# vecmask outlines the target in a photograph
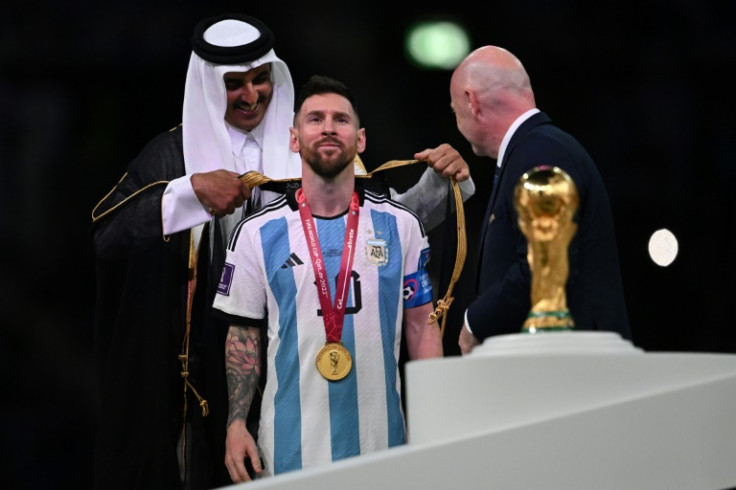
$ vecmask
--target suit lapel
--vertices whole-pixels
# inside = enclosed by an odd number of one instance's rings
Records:
[[[504,171],[508,168],[507,163],[519,143],[524,140],[532,129],[538,125],[551,122],[550,118],[541,111],[531,116],[519,126],[512,136],[506,149],[500,167],[496,166],[496,172],[494,176],[494,182],[486,211],[482,225],[476,263],[476,291],[478,291],[481,267],[484,256],[484,246],[489,225],[494,219],[494,210],[504,176],[509,173]]]

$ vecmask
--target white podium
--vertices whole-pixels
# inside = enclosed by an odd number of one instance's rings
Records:
[[[736,487],[736,355],[697,353],[645,353],[611,332],[552,332],[491,337],[469,356],[408,362],[405,381],[409,440],[407,445],[381,452],[348,459],[323,467],[304,470],[230,487],[240,489],[316,489],[337,488],[362,489],[523,489],[722,490]]]

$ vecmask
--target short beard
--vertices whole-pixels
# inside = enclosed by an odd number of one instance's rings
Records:
[[[343,171],[353,162],[354,158],[348,158],[344,151],[341,151],[339,155],[334,159],[327,161],[318,153],[315,152],[309,159],[304,158],[314,173],[325,180],[332,180],[336,177]]]

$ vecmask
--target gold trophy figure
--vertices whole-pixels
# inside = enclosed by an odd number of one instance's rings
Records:
[[[570,330],[574,329],[574,321],[567,307],[565,289],[569,271],[568,246],[577,230],[577,225],[573,220],[579,204],[579,197],[575,183],[566,172],[557,167],[547,166],[541,166],[531,169],[522,176],[515,188],[515,205],[518,216],[518,223],[528,242],[528,252],[527,257],[532,275],[531,292],[532,307],[522,328],[522,333],[535,333],[541,331]]]
[[[339,360],[339,353],[336,351],[330,351],[329,355],[330,365],[332,366],[332,370],[331,374],[336,376],[337,372],[337,368]]]

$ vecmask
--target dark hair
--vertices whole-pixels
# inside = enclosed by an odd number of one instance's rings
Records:
[[[313,95],[333,93],[345,97],[351,104],[357,118],[359,119],[355,99],[351,91],[344,83],[326,76],[318,75],[312,75],[308,80],[301,88],[297,97],[295,107],[295,114],[298,114],[305,100]]]

